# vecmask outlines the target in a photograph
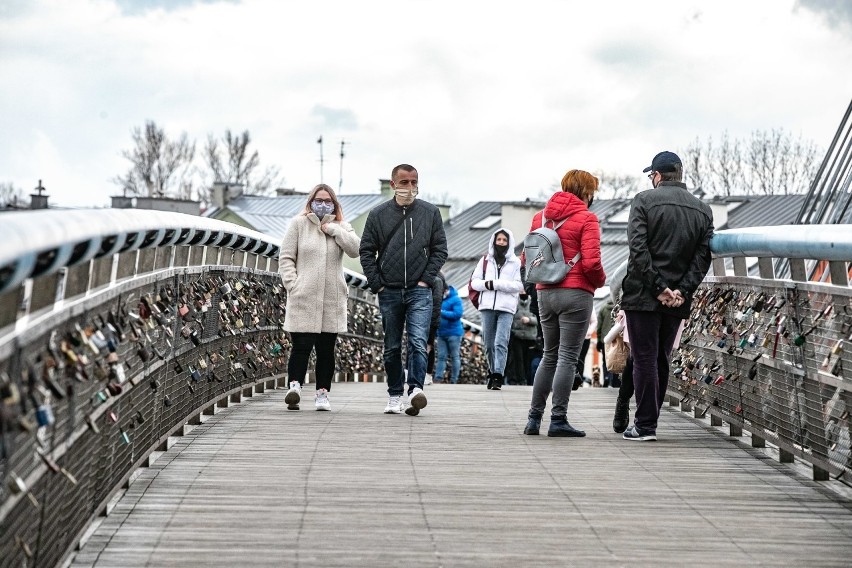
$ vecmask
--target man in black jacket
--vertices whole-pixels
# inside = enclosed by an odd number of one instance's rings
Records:
[[[392,169],[391,184],[395,194],[394,199],[376,206],[368,215],[360,245],[360,260],[371,291],[378,295],[384,333],[384,363],[387,376],[389,400],[384,412],[390,414],[402,413],[405,381],[401,355],[403,329],[408,331],[407,355],[408,399],[406,414],[416,416],[427,403],[423,388],[427,362],[426,344],[428,339],[433,302],[431,289],[448,255],[446,239],[440,212],[436,206],[416,198],[418,191],[418,173],[412,165],[402,164]]]
[[[623,281],[621,306],[626,315],[628,337],[633,361],[633,377],[637,407],[633,425],[623,432],[624,439],[642,441],[656,440],[657,423],[668,382],[670,356],[681,322],[689,316],[693,294],[706,275],[711,262],[710,241],[713,234],[713,216],[710,207],[690,193],[682,181],[682,162],[676,154],[665,151],[656,155],[644,172],[648,173],[654,189],[642,192],[633,199],[628,222],[629,257],[626,274]]]

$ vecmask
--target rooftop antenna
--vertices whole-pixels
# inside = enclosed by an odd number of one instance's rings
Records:
[[[338,188],[338,193],[340,193],[342,185],[343,177],[342,179],[343,165],[343,159],[345,155],[344,152],[345,140],[341,140],[340,147],[340,172]]]
[[[319,146],[320,156],[319,163],[320,161],[320,183],[323,183],[323,166],[324,162],[323,155],[323,149],[322,145],[323,141],[322,135],[321,134],[317,140]]]

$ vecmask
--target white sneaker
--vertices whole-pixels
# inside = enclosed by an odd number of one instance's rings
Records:
[[[398,414],[402,412],[401,404],[400,400],[401,396],[389,396],[388,402],[384,411],[385,414]]]
[[[328,391],[325,389],[321,389],[317,391],[315,398],[315,405],[317,411],[330,411],[330,401],[328,395]]]
[[[421,388],[415,387],[409,396],[409,406],[405,410],[406,415],[417,416],[422,408],[425,408],[427,404],[426,396]]]
[[[433,384],[433,378],[432,374],[427,373],[425,376],[424,385],[429,385]]]
[[[288,410],[299,410],[299,404],[301,397],[300,393],[301,391],[301,385],[296,381],[291,381],[289,389],[285,396],[284,402],[288,405]]]

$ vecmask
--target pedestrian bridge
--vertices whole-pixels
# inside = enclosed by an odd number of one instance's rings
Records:
[[[4,217],[0,255],[0,475],[0,566],[336,566],[379,565],[478,566],[738,564],[848,566],[852,551],[852,511],[849,392],[851,306],[848,280],[852,235],[845,227],[791,227],[719,233],[713,240],[714,268],[702,287],[678,352],[657,443],[632,443],[611,432],[614,390],[585,388],[573,393],[568,419],[588,432],[585,439],[522,436],[530,387],[510,386],[494,392],[472,382],[483,374],[474,325],[463,347],[467,384],[428,386],[429,406],[417,417],[382,414],[381,330],[373,298],[359,275],[350,272],[350,330],[339,342],[340,364],[329,413],[284,411],[283,389],[289,344],[282,330],[284,296],[277,279],[277,244],[261,234],[221,222],[184,215],[127,211],[44,211]]]

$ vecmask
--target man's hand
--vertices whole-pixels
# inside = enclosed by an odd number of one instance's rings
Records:
[[[678,307],[682,305],[684,300],[682,293],[678,290],[671,291],[673,290],[666,288],[662,293],[657,296],[657,298],[665,307]]]
[[[417,286],[429,288],[430,286],[426,283],[422,281],[418,281]]]

